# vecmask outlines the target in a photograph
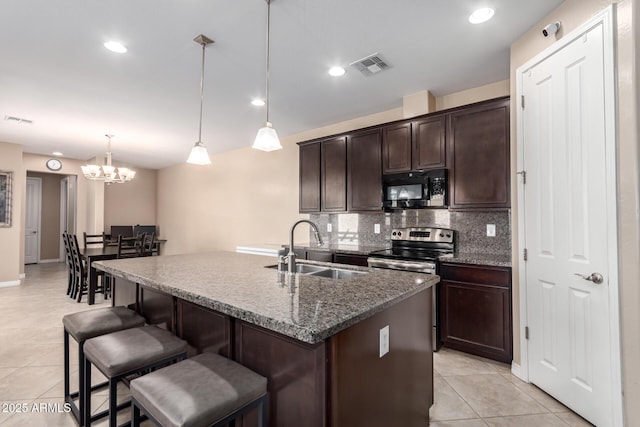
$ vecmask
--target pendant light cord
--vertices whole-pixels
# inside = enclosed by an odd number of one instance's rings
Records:
[[[203,97],[204,77],[205,57],[205,53],[206,43],[201,43],[202,47],[202,59],[201,70],[200,93],[200,109],[199,124],[199,128],[198,143],[201,144],[202,119],[203,115]]]
[[[266,122],[269,123],[269,82],[270,60],[270,6],[271,0],[266,0],[268,6],[267,13],[267,23],[266,46],[266,83],[265,87],[266,115]]]

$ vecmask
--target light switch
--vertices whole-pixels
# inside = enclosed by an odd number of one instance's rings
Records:
[[[389,325],[386,326],[380,329],[379,334],[379,357],[381,358],[389,352]]]
[[[327,225],[327,232],[330,232],[328,233],[332,232],[332,225],[333,224],[329,223]]]
[[[486,232],[488,237],[495,237],[496,235],[496,225],[494,224],[487,224],[486,227]]]
[[[380,234],[380,224],[374,224],[374,233],[376,234]]]

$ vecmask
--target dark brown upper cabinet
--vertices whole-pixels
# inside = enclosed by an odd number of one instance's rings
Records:
[[[446,166],[445,132],[446,126],[446,115],[439,115],[417,120],[412,123],[412,146],[413,150],[412,159],[412,169],[416,170],[442,168]]]
[[[407,172],[411,170],[412,166],[412,147],[411,122],[405,122],[384,127],[382,139],[382,170],[384,174]]]
[[[509,130],[509,99],[500,99],[463,108],[449,113],[448,130],[448,153],[450,208],[456,210],[477,209],[501,209],[510,207],[510,163]]]
[[[299,151],[300,177],[299,212],[319,212],[321,208],[321,142],[309,143],[311,144],[300,145]]]
[[[347,169],[346,144],[346,137],[340,137],[322,141],[321,146],[321,211],[328,212],[337,212],[346,211]]]
[[[383,173],[386,174],[440,168],[446,167],[446,115],[433,115],[415,120],[398,123],[383,127],[383,156],[382,160],[383,166]]]
[[[382,211],[382,146],[380,129],[374,129],[347,136],[347,211]]]

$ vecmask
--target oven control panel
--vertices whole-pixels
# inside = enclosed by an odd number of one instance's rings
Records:
[[[411,228],[402,228],[392,229],[391,240],[419,241],[422,242],[434,242],[453,243],[454,239],[454,230],[440,228],[418,227]]]

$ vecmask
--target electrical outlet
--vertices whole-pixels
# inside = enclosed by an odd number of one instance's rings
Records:
[[[380,224],[374,224],[374,233],[376,234],[380,234]]]
[[[486,227],[486,232],[488,237],[495,237],[496,235],[496,225],[494,224],[487,224]]]
[[[389,325],[386,326],[380,329],[379,334],[379,357],[381,358],[389,352],[389,340],[390,336],[389,331]]]
[[[327,225],[327,232],[330,232],[328,233],[332,232],[332,225],[333,224],[329,223]]]

